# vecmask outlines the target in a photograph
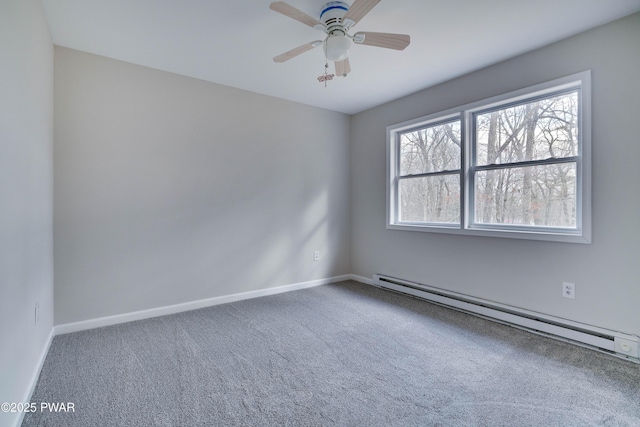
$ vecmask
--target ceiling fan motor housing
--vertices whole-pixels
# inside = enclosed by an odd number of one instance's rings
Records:
[[[347,3],[339,1],[332,1],[327,3],[321,8],[320,15],[320,21],[325,24],[329,30],[332,26],[341,25],[342,19],[349,8],[349,6]]]

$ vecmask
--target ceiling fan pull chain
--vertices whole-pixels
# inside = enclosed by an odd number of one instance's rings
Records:
[[[328,69],[328,61],[325,62],[325,67],[324,74],[320,76],[317,78],[320,83],[324,82],[325,89],[327,86],[327,82],[328,80],[332,80],[334,76],[333,74],[329,74],[327,73]]]

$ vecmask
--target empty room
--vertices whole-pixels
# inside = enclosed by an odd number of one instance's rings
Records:
[[[640,115],[640,0],[419,1],[415,0],[233,0],[1,0],[0,9],[0,426],[537,426],[640,426],[640,181],[638,123]]]

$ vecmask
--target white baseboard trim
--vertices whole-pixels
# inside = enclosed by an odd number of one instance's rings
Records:
[[[36,386],[42,369],[47,355],[49,351],[52,342],[55,335],[55,331],[53,327],[52,327],[46,343],[41,352],[38,362],[30,380],[30,384],[28,389],[24,397],[21,402],[25,403],[30,401]],[[25,414],[24,412],[15,413],[17,416],[13,425],[16,427],[18,427],[22,424]]]
[[[373,285],[373,281],[371,278],[367,278],[363,276],[361,276],[354,274],[349,274],[350,280],[353,280],[364,284]]]
[[[339,276],[264,289],[257,290],[199,300],[167,306],[160,307],[133,312],[69,323],[54,326],[55,335],[58,335],[134,321],[178,313],[202,308],[254,298],[271,295],[323,285],[348,280],[358,280],[352,278],[353,275],[348,274]]]

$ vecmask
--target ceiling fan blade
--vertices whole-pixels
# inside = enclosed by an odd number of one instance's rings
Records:
[[[383,33],[371,32],[359,32],[355,34],[353,39],[354,43],[399,50],[405,49],[410,43],[410,36],[402,34]]]
[[[336,61],[335,64],[335,72],[336,76],[339,76],[346,77],[351,71],[350,63],[348,58],[347,58],[342,61]]]
[[[355,0],[346,13],[342,19],[342,23],[345,27],[349,28],[353,26],[359,22],[370,10],[378,4],[382,0]]]
[[[304,44],[291,50],[284,53],[273,58],[274,62],[281,63],[310,50],[316,47],[321,45],[323,43],[320,39],[312,42]]]
[[[304,24],[314,28],[322,30],[327,28],[319,21],[296,8],[282,1],[277,2],[272,2],[270,5],[270,9],[296,20]]]

